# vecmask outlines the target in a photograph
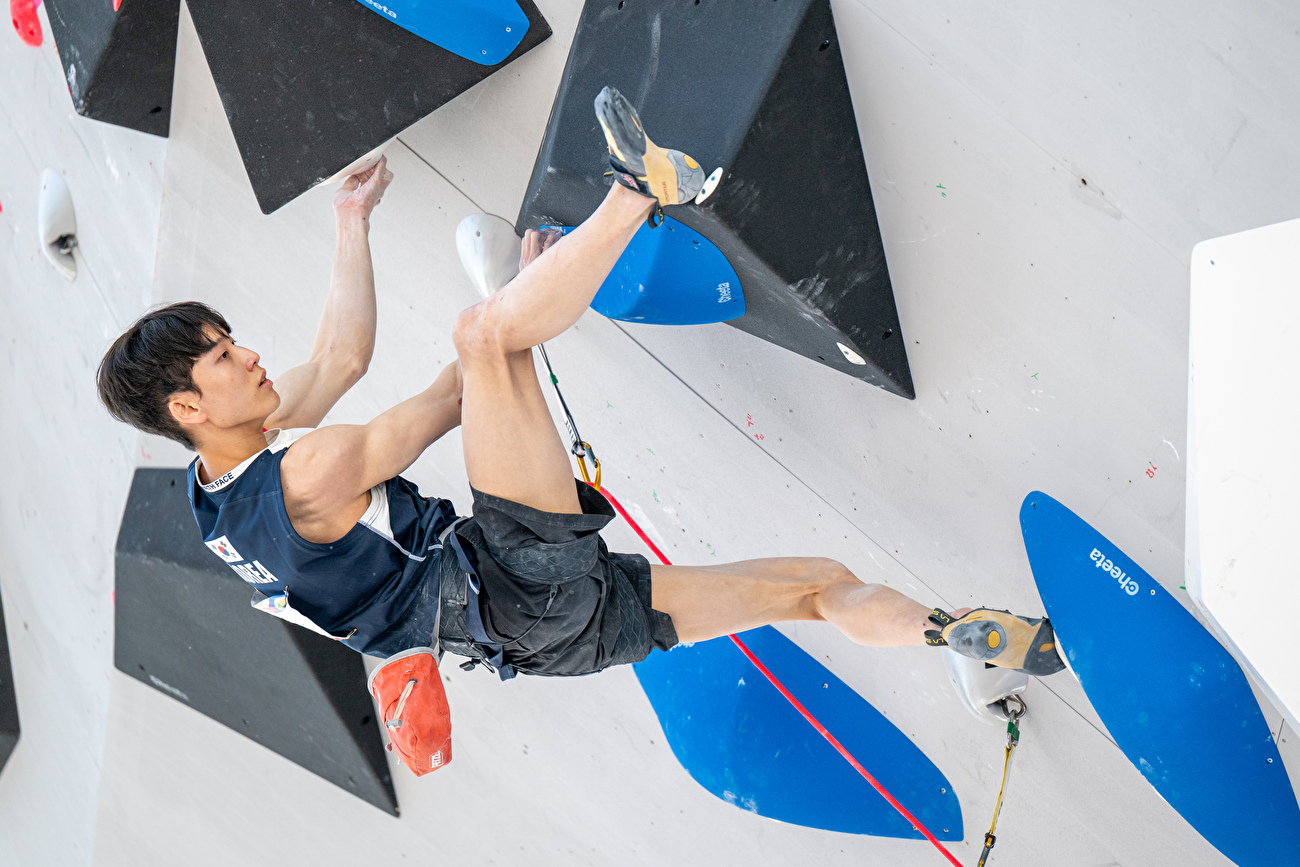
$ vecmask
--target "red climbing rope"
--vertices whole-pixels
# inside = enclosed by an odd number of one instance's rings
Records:
[[[835,750],[917,830],[939,850],[954,867],[963,867],[960,863],[934,835],[877,781],[854,757],[795,697],[734,633],[728,636],[745,656]],[[633,519],[615,497],[605,487],[597,487],[619,514],[664,565],[672,565],[668,559]]]

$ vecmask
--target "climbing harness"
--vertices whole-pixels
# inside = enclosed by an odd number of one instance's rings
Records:
[[[737,635],[730,633],[729,638],[742,653],[812,727],[897,811],[920,833],[943,854],[954,867],[963,867],[944,845],[910,812],[881,785],[840,742],[784,685]],[[600,486],[600,466],[589,444],[581,439],[544,348],[539,346],[558,399],[566,417],[566,425],[572,441],[571,452],[577,457],[584,480],[604,496],[663,565],[673,565],[609,490]],[[590,456],[595,466],[595,483],[589,479],[583,456]]]
[[[1020,732],[1017,722],[1027,713],[1027,707],[1020,695],[1008,695],[999,702],[1008,719],[1007,735],[1002,782],[998,794],[990,827],[984,838],[984,847],[977,867],[984,867],[996,841],[995,831],[1001,809],[1014,751],[1019,744]],[[1013,708],[1013,703],[1019,706]]]
[[[498,643],[488,635],[482,618],[479,597],[481,590],[480,579],[473,559],[456,533],[456,528],[467,519],[462,516],[445,528],[440,536],[440,541],[455,554],[456,581],[461,582],[450,588],[453,598],[450,603],[457,613],[448,624],[448,635],[443,635],[441,630],[442,604],[439,605],[438,620],[435,627],[440,646],[444,644],[456,654],[468,657],[459,667],[466,671],[471,671],[480,664],[497,674],[502,681],[512,679],[518,672],[527,670],[505,661],[504,652],[506,648],[518,644],[534,630],[549,613],[558,595],[558,585],[551,584],[544,611],[518,637]],[[468,634],[469,642],[456,638]]]

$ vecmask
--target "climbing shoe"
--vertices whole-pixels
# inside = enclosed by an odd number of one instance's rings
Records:
[[[706,176],[699,164],[687,154],[657,146],[645,134],[636,111],[617,89],[606,86],[595,98],[595,111],[607,141],[610,164],[617,182],[643,195],[657,200],[661,206],[683,204],[694,198],[703,187]]]
[[[1053,628],[1047,619],[1021,617],[1002,610],[978,608],[957,619],[936,608],[927,619],[940,629],[924,632],[927,645],[945,646],[962,655],[991,665],[1013,669],[1035,676],[1045,676],[1062,670],[1065,666],[1057,650]]]

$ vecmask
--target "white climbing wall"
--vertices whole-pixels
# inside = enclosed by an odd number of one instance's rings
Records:
[[[670,329],[616,324],[590,313],[550,351],[583,433],[600,451],[608,485],[675,562],[701,563],[777,554],[824,554],[932,603],[1042,611],[1021,543],[1017,511],[1026,492],[1041,488],[1076,510],[1182,600],[1190,258],[1195,242],[1300,216],[1300,11],[1279,3],[958,3],[950,0],[835,0],[835,13],[918,396],[906,402],[722,325]],[[333,236],[329,189],[316,189],[269,217],[259,212],[188,16],[183,14],[171,137],[166,142],[74,116],[51,41],[36,50],[0,33],[0,329],[3,379],[0,574],[24,733],[0,781],[0,864],[269,865],[307,863],[941,865],[929,844],[827,833],[763,820],[707,795],[677,764],[630,669],[574,680],[496,679],[450,668],[457,761],[429,778],[394,770],[402,818],[392,818],[111,667],[112,548],[133,465],[179,465],[183,452],[113,425],[93,401],[93,368],[111,338],[150,303],[193,297],[218,305],[273,375],[306,357],[328,281]],[[380,306],[379,345],[367,376],[329,420],[361,422],[424,386],[453,355],[449,331],[456,312],[478,298],[457,262],[453,230],[463,215],[486,210],[514,222],[577,22],[577,0],[543,0],[554,37],[403,134],[387,153],[396,178],[372,222]],[[1023,739],[991,863],[1162,867],[1228,864],[1159,797],[1112,743],[1076,682],[1064,675],[1030,684]],[[961,798],[967,841],[951,848],[973,865],[1000,780],[1002,735],[960,707],[935,652],[861,649],[820,624],[783,629],[900,726],[945,773]],[[67,284],[34,247],[35,192],[44,167],[65,171],[77,205],[84,274]],[[424,488],[469,506],[457,435],[434,447],[408,474]],[[1300,782],[1300,738],[1264,706],[1293,779]],[[623,524],[607,533],[612,549],[643,550]]]
[[[74,113],[43,9],[45,43],[39,50],[24,45],[8,25],[0,29],[0,457],[0,584],[22,727],[21,739],[0,776],[0,866],[90,864],[110,699],[117,676],[112,664],[113,547],[138,448],[136,434],[113,423],[97,405],[92,371],[108,342],[148,304],[156,251],[167,141],[80,118]],[[71,188],[78,224],[78,278],[71,284],[43,258],[37,238],[37,196],[44,169],[60,171]]]

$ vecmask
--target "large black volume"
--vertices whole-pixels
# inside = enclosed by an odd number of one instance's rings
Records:
[[[0,772],[2,772],[19,739],[20,729],[16,695],[7,640],[2,600],[0,602]]]
[[[518,0],[529,21],[529,30],[509,58],[494,66],[480,65],[451,53],[395,25],[354,0],[297,0],[291,3],[260,0],[189,0],[189,9],[259,205],[268,214],[334,174],[545,40],[552,31],[531,0]]]
[[[169,133],[180,0],[126,0],[116,12],[112,0],[46,0],[45,5],[75,110],[86,117],[164,137]]]
[[[518,220],[518,231],[549,223],[575,225],[594,211],[608,187],[606,149],[591,104],[604,85],[616,86],[636,107],[655,142],[682,149],[699,160],[706,172],[722,166],[724,180],[704,204],[674,208],[669,213],[713,241],[737,271],[745,296],[746,314],[728,324],[901,396],[915,395],[829,0],[587,0]]]
[[[251,588],[203,545],[186,496],[185,470],[137,469],[117,540],[116,559],[115,667],[395,816],[399,809],[368,691],[361,656],[334,641],[250,608]]]

